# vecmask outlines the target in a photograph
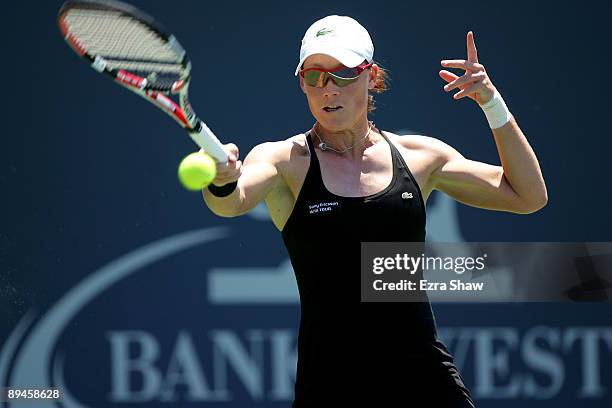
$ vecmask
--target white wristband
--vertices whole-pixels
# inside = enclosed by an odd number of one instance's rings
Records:
[[[510,121],[512,116],[499,92],[496,90],[492,99],[486,103],[480,106],[484,112],[488,122],[491,129],[495,129],[499,128],[503,126]]]

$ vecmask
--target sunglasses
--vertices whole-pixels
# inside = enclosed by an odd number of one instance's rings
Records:
[[[353,68],[343,67],[345,66],[331,70],[326,70],[319,68],[314,68],[302,69],[299,73],[304,79],[304,81],[307,85],[315,87],[322,88],[327,84],[328,79],[331,79],[337,86],[342,87],[349,85],[357,80],[362,72],[370,68],[374,63],[369,63],[367,64],[363,64]]]

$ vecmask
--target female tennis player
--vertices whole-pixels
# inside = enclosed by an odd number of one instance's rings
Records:
[[[386,72],[373,61],[374,46],[366,29],[349,17],[329,16],[314,23],[304,34],[296,74],[316,122],[310,130],[282,141],[266,142],[255,147],[241,164],[237,145],[224,145],[231,157],[228,164],[218,164],[218,173],[212,185],[203,192],[206,204],[218,216],[231,217],[244,214],[264,199],[274,223],[281,232],[296,275],[301,301],[297,372],[293,407],[369,406],[374,407],[473,407],[473,401],[446,348],[437,337],[435,321],[429,302],[405,303],[360,303],[360,242],[377,241],[419,242],[425,241],[425,202],[434,188],[467,205],[522,214],[532,213],[542,208],[547,202],[546,188],[536,156],[478,58],[473,33],[467,33],[467,59],[443,60],[442,67],[464,70],[460,77],[444,69],[438,73],[445,82],[444,91],[458,90],[453,99],[471,98],[483,109],[499,153],[501,166],[470,160],[442,141],[422,135],[398,135],[382,130],[367,119],[373,108],[372,93],[386,90]]]

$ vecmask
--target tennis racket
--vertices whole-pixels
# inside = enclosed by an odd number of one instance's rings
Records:
[[[80,56],[96,71],[106,74],[116,82],[146,99],[174,118],[188,133],[196,144],[218,161],[223,163],[227,162],[228,156],[221,143],[205,123],[198,118],[191,106],[188,96],[188,89],[190,82],[191,63],[184,49],[173,35],[168,32],[149,15],[128,4],[116,1],[96,0],[72,0],[64,3],[58,14],[58,24],[63,37],[75,52]],[[178,95],[178,104],[170,97]]]

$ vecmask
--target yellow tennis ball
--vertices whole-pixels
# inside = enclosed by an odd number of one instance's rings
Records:
[[[178,176],[180,181],[185,188],[192,191],[201,190],[210,184],[216,176],[216,163],[212,157],[205,153],[199,152],[195,152],[185,157],[181,162],[178,169]]]

